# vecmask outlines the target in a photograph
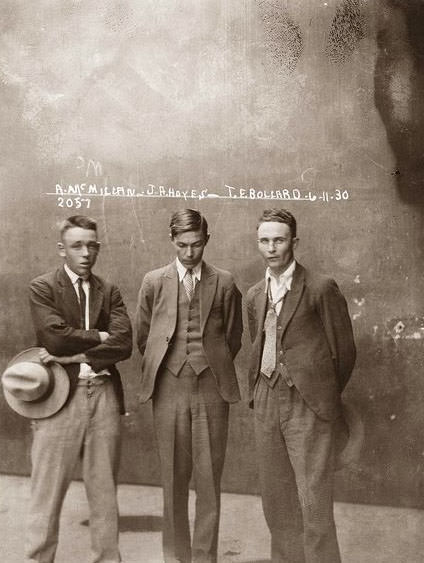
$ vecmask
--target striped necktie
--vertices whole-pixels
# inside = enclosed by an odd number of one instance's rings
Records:
[[[194,285],[192,273],[192,269],[187,269],[185,275],[183,279],[183,282],[189,301],[191,301],[193,297],[194,291]]]

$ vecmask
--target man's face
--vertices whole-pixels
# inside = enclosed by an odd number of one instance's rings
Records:
[[[196,231],[189,231],[178,234],[172,238],[172,243],[176,251],[177,257],[183,266],[188,269],[194,268],[202,259],[204,249],[209,239],[209,235],[205,238],[201,230]]]
[[[279,274],[283,273],[285,269],[289,266],[293,258],[293,252],[298,239],[292,237],[290,228],[287,224],[278,222],[264,222],[259,225],[257,233],[258,237],[258,248],[266,263],[274,273]]]
[[[66,263],[70,269],[84,279],[88,278],[96,261],[99,250],[99,244],[97,240],[97,236],[95,231],[78,227],[73,227],[65,231],[61,242],[58,243],[59,251],[60,256],[64,257]]]

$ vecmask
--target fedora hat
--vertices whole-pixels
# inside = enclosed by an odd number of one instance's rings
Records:
[[[342,401],[342,415],[336,420],[336,453],[335,470],[338,471],[356,463],[359,459],[364,439],[364,428],[362,420],[357,411],[352,405]]]
[[[35,419],[46,418],[56,413],[65,403],[69,394],[70,383],[69,378],[65,370],[60,364],[53,362],[46,365],[42,363],[39,357],[40,347],[32,347],[15,356],[9,363],[2,376],[3,389],[6,400],[11,408],[21,415]]]

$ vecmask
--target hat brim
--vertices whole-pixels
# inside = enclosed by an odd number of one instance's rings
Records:
[[[342,416],[336,422],[336,462],[335,467],[336,471],[343,469],[357,462],[359,459],[363,444],[364,438],[364,430],[363,423],[358,413],[354,407],[348,403],[342,402]]]
[[[19,414],[28,418],[38,419],[50,417],[61,409],[64,405],[69,395],[70,385],[69,377],[63,366],[55,362],[50,362],[47,367],[52,371],[54,379],[54,384],[50,394],[44,399],[38,402],[34,401],[24,401],[19,399],[14,396],[3,387],[4,395],[6,400],[11,408]],[[40,359],[39,355],[40,347],[32,347],[22,352],[13,358],[8,364],[7,368],[21,362],[33,362],[44,366]]]

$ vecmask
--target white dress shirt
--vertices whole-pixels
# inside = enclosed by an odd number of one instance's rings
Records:
[[[197,287],[196,286],[196,283],[200,282],[201,277],[202,261],[200,261],[193,269],[192,267],[193,288]],[[180,282],[183,280],[185,276],[188,269],[184,266],[181,263],[177,257],[176,260],[176,265]]]
[[[265,273],[265,292],[268,292],[268,287],[269,287],[273,303],[277,303],[275,309],[278,316],[281,311],[283,300],[278,301],[285,293],[291,289],[292,282],[296,264],[294,258],[293,260],[285,271],[277,277],[273,275],[271,270],[268,266]]]
[[[95,377],[99,375],[110,375],[110,373],[106,368],[97,373],[93,371],[90,365],[86,363],[81,363],[80,368],[79,379],[86,379]],[[85,317],[84,315],[85,329],[88,330],[89,328],[89,310],[90,288],[90,282],[87,280],[83,280],[82,284],[82,288],[86,296]],[[77,296],[78,302],[80,301],[78,286],[78,282],[79,276],[74,272],[65,264],[64,268],[71,281]]]

